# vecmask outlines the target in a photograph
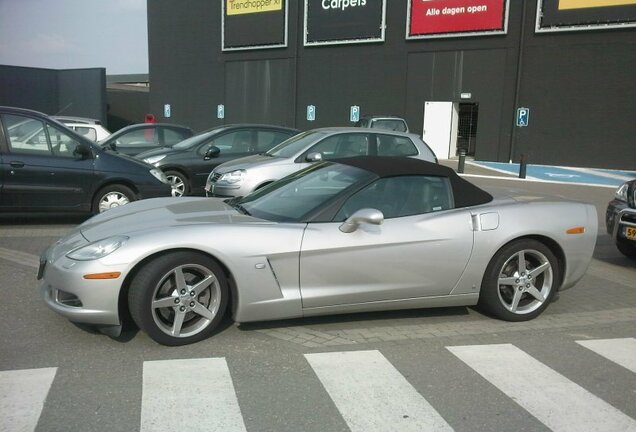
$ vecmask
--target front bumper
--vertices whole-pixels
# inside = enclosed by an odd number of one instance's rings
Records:
[[[125,276],[125,268],[118,268],[103,265],[98,261],[74,261],[63,255],[56,257],[51,251],[46,251],[41,260],[46,260],[41,275],[40,291],[43,299],[48,307],[74,322],[103,326],[120,326],[120,320],[118,307],[120,290]],[[92,273],[103,273],[106,272],[122,272],[118,279],[88,280],[84,279],[84,275]]]
[[[612,200],[608,205],[606,213],[606,228],[608,233],[614,241],[630,241],[636,243],[635,240],[626,238],[625,234],[627,226],[636,228],[636,209],[629,207],[625,202],[618,200]]]
[[[172,197],[172,187],[167,184],[161,183],[157,185],[148,185],[138,186],[139,190],[139,199],[153,198],[166,197]]]

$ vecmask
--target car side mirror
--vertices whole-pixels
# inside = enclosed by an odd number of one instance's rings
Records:
[[[90,148],[87,144],[83,143],[79,143],[75,148],[73,152],[73,154],[76,160],[84,160],[90,158],[91,154],[91,152]]]
[[[309,153],[306,157],[306,161],[309,162],[318,162],[323,160],[322,154],[319,152],[311,152],[313,153]]]
[[[207,160],[218,157],[220,153],[220,149],[217,146],[211,145],[206,151],[204,155],[204,160]]]
[[[342,233],[351,233],[357,230],[360,225],[362,224],[381,225],[384,221],[384,215],[380,210],[369,208],[365,208],[357,211],[346,220],[339,228]]]

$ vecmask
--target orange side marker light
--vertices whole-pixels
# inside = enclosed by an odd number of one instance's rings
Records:
[[[566,231],[567,234],[581,234],[585,233],[585,227],[581,227],[581,226],[579,227],[574,227],[567,230]]]
[[[87,274],[83,276],[84,279],[93,280],[113,279],[117,279],[121,274],[121,272],[107,272],[105,273]]]

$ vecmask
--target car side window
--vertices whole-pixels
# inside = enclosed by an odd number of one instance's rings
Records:
[[[255,153],[262,153],[267,151],[292,136],[291,134],[274,131],[260,130],[257,133],[256,145],[255,150],[254,148]]]
[[[450,183],[447,177],[411,175],[381,178],[350,197],[343,205],[335,217],[334,221],[343,221],[362,208],[373,208],[382,211],[386,219],[427,213],[445,210],[453,208],[453,201]]]
[[[2,121],[5,127],[7,134],[7,141],[11,152],[18,154],[51,155],[51,151],[49,145],[44,122],[24,116],[16,115],[2,115]]]
[[[78,141],[62,131],[47,124],[47,129],[51,144],[51,148],[54,155],[62,157],[73,158],[75,157],[75,151],[79,143]]]
[[[149,146],[147,145],[155,146],[159,145],[158,135],[158,131],[154,128],[143,128],[128,132],[117,138],[116,143],[120,145],[133,146]]]
[[[91,140],[91,141],[95,141],[97,140],[97,136],[96,129],[91,127],[86,127],[74,126],[73,129],[79,134]]]
[[[349,133],[334,135],[326,138],[312,147],[307,153],[318,152],[322,154],[324,160],[347,157],[368,155],[374,153],[370,151],[370,146],[369,135],[365,133]]]
[[[184,140],[188,137],[185,133],[179,130],[165,128],[163,129],[164,137],[164,144],[170,146]]]
[[[211,143],[220,149],[221,153],[226,155],[233,154],[248,153],[252,151],[254,146],[252,136],[252,132],[248,130],[239,130],[237,131],[229,132],[215,139]]]
[[[391,135],[377,134],[378,146],[377,154],[380,156],[413,156],[418,154],[417,148],[409,138]]]

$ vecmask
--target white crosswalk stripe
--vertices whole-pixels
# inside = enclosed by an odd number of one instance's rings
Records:
[[[7,432],[26,432],[35,430],[48,393],[56,374],[57,368],[44,368],[40,369],[17,370],[0,372],[0,430]]]
[[[143,388],[141,412],[141,431],[206,431],[241,432],[246,431],[227,363],[224,358],[204,358],[198,359],[151,361],[144,362],[143,371]]]
[[[621,338],[617,339],[609,339],[589,340],[575,341],[579,344],[604,357],[636,373],[636,338]]]
[[[435,386],[422,375],[411,383],[407,377],[414,371],[409,367],[400,371],[379,350],[303,354],[290,361],[297,365],[305,365],[304,377],[306,388],[324,388],[324,394],[291,394],[301,402],[292,409],[312,413],[312,403],[321,404],[321,415],[332,415],[335,425],[347,426],[353,432],[398,431],[453,431],[452,427],[466,428],[466,414],[447,402],[461,399],[464,395],[456,394],[458,387],[450,385],[447,391]],[[512,344],[490,345],[448,346],[439,359],[449,357],[448,351],[462,361],[430,365],[450,377],[461,375],[473,391],[481,389],[505,402],[506,396],[516,403],[507,405],[528,422],[519,429],[535,427],[541,423],[553,431],[636,431],[629,382],[614,389],[611,376],[599,395],[624,395],[611,400],[616,407],[595,395],[593,386],[587,390],[574,382],[579,372],[570,368],[566,377]],[[133,430],[138,424],[140,432],[159,431],[204,431],[247,432],[247,428],[239,402],[250,408],[262,403],[264,411],[245,413],[251,430],[275,430],[281,426],[281,404],[271,406],[266,398],[261,403],[258,386],[255,394],[236,394],[235,381],[249,389],[251,384],[243,381],[252,367],[240,362],[236,367],[237,376],[232,379],[226,358],[144,361],[141,382],[133,381],[127,390],[128,398],[141,388],[141,403],[129,413],[127,428]],[[64,405],[55,391],[64,390],[57,387],[68,381],[66,369],[45,368],[0,372],[0,432],[31,432],[35,430],[62,430],[56,421],[63,421],[53,409],[68,408],[64,415],[80,418],[85,413],[71,405]],[[625,368],[624,374],[636,373],[636,338],[577,340],[576,342],[590,351],[582,350],[573,343],[569,347],[595,363],[611,361]],[[501,418],[491,420],[486,416],[481,418],[478,428],[494,430],[502,428]],[[291,416],[287,430],[304,430],[296,424]],[[265,392],[290,392],[294,389],[273,387]],[[596,376],[602,376],[604,369],[595,369]],[[442,397],[430,392],[446,391]],[[58,385],[50,392],[54,379]],[[277,382],[275,375],[266,381]],[[100,387],[94,387],[91,392],[100,392]]]
[[[459,346],[446,347],[452,353],[551,429],[555,431],[636,431],[636,421],[594,395],[511,344]]]
[[[392,365],[379,351],[354,351],[316,354],[305,354],[306,358],[336,405],[352,432],[395,431],[448,431],[453,430],[438,413]]]

